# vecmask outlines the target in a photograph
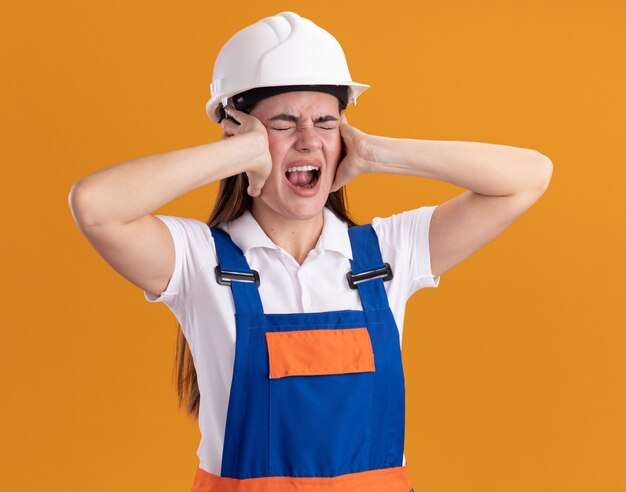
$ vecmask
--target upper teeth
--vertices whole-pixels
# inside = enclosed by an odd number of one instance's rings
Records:
[[[316,166],[310,165],[307,165],[303,166],[299,166],[291,167],[287,169],[287,172],[304,171],[311,171],[313,170],[318,171],[320,167]]]

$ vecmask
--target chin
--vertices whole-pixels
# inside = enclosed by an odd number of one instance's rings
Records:
[[[292,219],[302,220],[306,220],[314,218],[318,216],[323,212],[324,203],[309,203],[301,206],[294,204],[295,206],[283,208],[283,212],[281,214]]]
[[[316,217],[323,213],[323,209],[327,200],[327,195],[323,201],[319,197],[303,198],[294,200],[292,199],[290,203],[263,203],[264,208],[269,208],[272,212],[289,219],[302,220],[308,220]]]
[[[254,198],[255,205],[258,212],[265,213],[271,215],[277,215],[292,220],[307,220],[317,217],[322,213],[330,193],[330,184],[325,180],[320,181],[314,190],[301,191],[296,190],[284,177],[279,183],[269,182],[264,188],[261,196]]]

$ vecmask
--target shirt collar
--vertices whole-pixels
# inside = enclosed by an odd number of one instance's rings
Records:
[[[258,247],[281,250],[266,234],[253,216],[250,211],[247,211],[238,218],[224,224],[224,229],[244,254],[250,249]],[[323,218],[324,222],[322,232],[315,248],[320,254],[325,250],[331,250],[339,252],[347,258],[352,260],[352,250],[347,229],[348,229],[348,224],[339,219],[326,205],[323,209]]]

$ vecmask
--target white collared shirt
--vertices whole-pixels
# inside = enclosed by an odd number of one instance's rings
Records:
[[[175,247],[175,267],[167,288],[158,298],[144,291],[147,302],[161,302],[167,305],[176,317],[187,340],[196,370],[200,394],[199,425],[202,436],[197,452],[200,468],[220,476],[227,410],[234,363],[236,332],[233,295],[230,287],[218,284],[214,272],[217,261],[214,240],[206,223],[193,218],[156,215],[170,229]],[[346,277],[352,256],[347,224],[335,216],[329,208],[323,207],[323,230],[316,245],[301,265],[286,251],[274,244],[249,211],[233,221],[218,226],[226,231],[243,252],[251,269],[258,271],[261,279],[259,290],[264,313],[298,313],[363,309],[357,290],[349,288]],[[431,273],[429,242],[429,225],[435,206],[425,206],[383,218],[375,217],[371,222],[378,238],[383,260],[391,265],[394,276],[392,280],[384,283],[390,306],[402,339],[405,304],[412,294],[423,287],[438,287],[440,278]]]

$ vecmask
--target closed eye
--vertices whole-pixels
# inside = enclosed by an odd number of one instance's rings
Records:
[[[272,127],[272,129],[280,131],[284,131],[288,130],[293,129],[293,127],[285,128],[276,128]],[[332,127],[318,127],[325,130],[333,130],[336,128]]]

